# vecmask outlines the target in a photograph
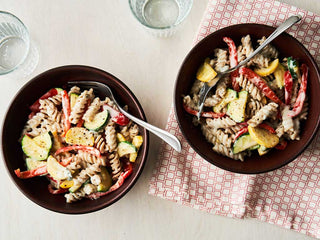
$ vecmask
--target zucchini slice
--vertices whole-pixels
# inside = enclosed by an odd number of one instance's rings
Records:
[[[49,153],[50,149],[44,148],[39,146],[32,138],[27,135],[25,135],[22,140],[21,145],[22,143],[22,149],[25,154],[30,158],[34,160],[44,160],[48,158]]]
[[[213,111],[217,113],[221,113],[222,109],[230,102],[236,99],[238,99],[238,94],[235,90],[229,89],[227,89],[227,92],[225,96],[218,105],[217,105],[213,107]]]
[[[58,93],[62,92],[64,90],[61,88],[54,88],[56,89]]]
[[[33,140],[36,144],[42,148],[48,149],[49,150],[51,149],[53,144],[52,139],[53,136],[51,132],[49,130],[49,132],[42,134],[34,138],[33,139]]]
[[[233,145],[233,153],[235,154],[251,148],[257,145],[257,142],[251,138],[251,136],[247,133],[242,135],[238,138],[237,139]]]
[[[94,117],[92,121],[85,121],[83,126],[89,130],[94,131],[98,131],[104,127],[107,123],[108,122],[109,114],[108,110],[104,110],[104,111],[97,113]]]
[[[248,92],[246,91],[241,91],[239,94],[239,98],[230,102],[228,105],[227,113],[234,121],[239,122],[243,122],[245,119],[245,112],[248,96]]]
[[[130,142],[124,141],[125,142],[120,142],[118,145],[118,153],[120,157],[123,157],[125,155],[137,152],[137,148],[132,144]]]
[[[34,160],[30,158],[26,158],[26,163],[28,171],[29,170],[33,170],[39,167],[41,167],[47,164],[46,161],[42,161]]]
[[[71,93],[70,96],[70,108],[72,109],[74,106],[76,102],[78,97],[79,97],[79,95],[75,93]]]

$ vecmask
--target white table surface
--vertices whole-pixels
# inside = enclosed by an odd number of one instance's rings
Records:
[[[93,66],[109,71],[126,83],[136,95],[143,107],[150,123],[164,128],[172,100],[174,82],[180,65],[190,49],[207,3],[205,0],[194,0],[194,5],[182,29],[173,37],[166,39],[155,38],[144,31],[131,14],[127,1],[97,0],[57,0],[53,1],[35,0],[1,0],[1,10],[12,12],[20,18],[28,27],[31,35],[40,52],[39,64],[33,73],[27,78],[15,79],[8,76],[0,76],[0,124],[2,125],[4,115],[10,101],[20,87],[32,77],[46,70],[57,66],[71,64],[81,64]],[[19,192],[7,174],[2,159],[0,163],[1,196],[0,201],[0,239],[117,239],[247,239],[312,239],[299,233],[253,219],[240,220],[213,215],[168,201],[148,195],[148,185],[161,141],[152,135],[148,160],[140,179],[127,195],[112,206],[94,213],[82,215],[67,215],[51,212],[36,205]],[[281,0],[283,1],[320,14],[320,0]]]

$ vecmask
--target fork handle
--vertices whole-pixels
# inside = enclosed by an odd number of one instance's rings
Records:
[[[267,45],[277,37],[283,32],[302,19],[302,16],[300,15],[294,15],[290,17],[287,20],[277,27],[275,31],[274,30],[265,41],[249,56],[244,60],[237,65],[234,69],[230,69],[230,72],[244,65],[248,62],[256,55]]]
[[[171,146],[178,152],[181,152],[181,145],[179,140],[173,135],[168,132],[163,130],[148,123],[136,117],[121,109],[120,109],[123,114],[135,122],[139,125],[143,127],[151,132],[163,140]]]

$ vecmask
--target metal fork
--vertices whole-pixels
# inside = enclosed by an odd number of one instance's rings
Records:
[[[181,145],[179,140],[173,135],[168,132],[163,130],[148,123],[130,114],[120,107],[119,103],[116,100],[111,90],[108,85],[99,82],[93,81],[72,81],[67,83],[70,86],[78,85],[77,86],[85,88],[91,88],[96,91],[105,93],[116,105],[120,111],[120,112],[133,121],[151,132],[166,142],[171,146],[178,152],[181,152]]]
[[[247,58],[234,67],[222,72],[219,72],[216,77],[207,83],[204,83],[204,84],[199,93],[200,97],[199,98],[199,110],[197,115],[198,119],[199,119],[204,106],[204,102],[207,96],[210,91],[217,83],[223,76],[234,71],[247,63],[256,55],[268,44],[281,34],[283,32],[293,25],[301,20],[302,16],[298,15],[294,15],[290,17],[277,28],[260,46]]]

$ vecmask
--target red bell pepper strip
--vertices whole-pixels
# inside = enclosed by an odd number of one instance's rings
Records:
[[[58,149],[55,153],[55,155],[57,155],[61,153],[70,151],[75,150],[80,150],[85,151],[89,153],[98,157],[101,157],[101,155],[100,151],[96,148],[87,146],[79,145],[75,145],[73,146],[69,146]]]
[[[210,118],[219,118],[225,116],[225,113],[221,113],[209,112],[202,112],[201,115],[201,117]],[[187,112],[192,115],[197,116],[198,112],[199,111],[194,110],[188,106],[184,103],[183,106],[186,112]]]
[[[52,194],[62,194],[68,192],[68,189],[58,188],[60,189],[54,189],[52,185],[50,183],[48,186],[48,191]]]
[[[62,106],[64,117],[64,132],[62,136],[66,136],[65,135],[70,128],[71,127],[71,123],[69,118],[70,116],[71,110],[70,106],[70,102],[68,94],[66,90],[63,90],[62,97]]]
[[[40,100],[47,99],[50,97],[57,95],[58,93],[57,89],[53,88],[51,89],[46,93],[40,97],[37,101],[32,104],[29,108],[32,112],[36,113],[40,111]]]
[[[123,172],[120,175],[117,181],[114,185],[112,185],[108,191],[104,192],[100,192],[94,193],[89,195],[88,198],[92,199],[96,199],[102,196],[104,196],[116,190],[122,186],[124,182],[124,180],[130,176],[133,171],[133,168],[131,163],[127,163],[127,165]]]
[[[284,150],[287,146],[287,141],[286,140],[282,140],[282,141],[274,147],[279,150]]]
[[[230,65],[231,68],[237,66],[238,64],[238,56],[236,47],[234,42],[231,38],[227,37],[225,37],[224,36],[223,41],[227,43],[229,51],[229,55]],[[230,74],[233,88],[236,91],[240,91],[240,87],[238,81],[237,83],[236,79],[239,75],[239,73],[238,69],[237,69]]]
[[[64,158],[59,162],[61,165],[65,167],[69,165],[71,162],[73,158],[74,157],[70,157],[68,158]]]
[[[285,104],[288,105],[290,104],[292,95],[293,80],[291,75],[289,71],[286,71],[284,77],[285,96]]]
[[[237,132],[237,133],[234,138],[234,142],[242,135],[248,132],[248,127],[246,126],[242,128]]]
[[[258,124],[260,125],[257,127],[262,128],[269,131],[270,133],[275,134],[276,133],[274,129],[269,125],[265,123],[260,123],[262,124]]]
[[[41,166],[32,170],[25,171],[21,172],[19,168],[14,171],[17,177],[23,179],[31,178],[34,177],[42,175],[47,174],[47,167],[48,166],[44,165],[42,166]]]
[[[239,70],[239,73],[245,75],[249,81],[250,81],[267,97],[271,100],[281,105],[283,104],[282,102],[277,96],[270,88],[264,80],[257,74],[252,70],[248,68],[244,67]]]
[[[290,111],[289,115],[290,117],[294,117],[298,115],[301,111],[306,97],[307,81],[308,77],[308,67],[304,64],[302,64],[301,67],[302,74],[300,87],[299,90],[297,98],[292,110]]]
[[[110,106],[106,104],[104,104],[103,106],[103,110],[104,109],[108,110],[111,117],[111,120],[119,125],[124,126],[128,124],[130,120],[123,114],[120,112],[116,110]]]
[[[82,118],[84,114],[83,114],[76,126],[77,127],[82,127],[84,123],[85,120]],[[88,102],[87,102],[83,113],[85,113],[88,109],[91,103],[91,101],[89,98]]]
[[[235,67],[238,63],[238,61],[237,50],[234,42],[231,38],[227,37],[224,37],[223,40],[228,46],[230,59],[230,65],[231,67]]]

